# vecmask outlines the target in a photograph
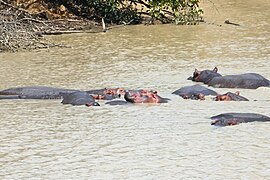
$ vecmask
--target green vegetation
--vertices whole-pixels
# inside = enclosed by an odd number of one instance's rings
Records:
[[[199,0],[71,0],[67,1],[63,0],[45,0],[45,2],[50,4],[55,7],[63,5],[72,13],[78,16],[82,16],[82,17],[95,20],[100,22],[101,18],[104,18],[107,23],[117,23],[115,24],[126,23],[132,21],[132,23],[140,23],[143,18],[150,17],[151,21],[157,20],[163,23],[190,24],[196,24],[197,22],[202,20],[202,16],[203,12],[199,5]]]
[[[151,0],[153,1],[149,1],[149,15],[158,19],[161,19],[162,22],[168,22],[166,23],[174,22],[177,24],[193,24],[197,22],[202,20],[202,16],[203,12],[201,8],[199,8],[199,0]]]

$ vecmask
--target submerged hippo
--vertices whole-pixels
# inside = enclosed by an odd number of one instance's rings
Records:
[[[121,88],[113,88],[109,89],[105,88],[104,89],[90,90],[86,91],[87,93],[92,95],[95,99],[110,100],[121,97],[121,95],[124,95],[125,94],[125,90]]]
[[[123,105],[132,104],[132,103],[122,100],[114,100],[112,101],[107,102],[104,104],[115,106],[119,105]]]
[[[65,104],[78,105],[95,106],[100,106],[96,101],[95,103],[95,98],[94,100],[93,96],[92,96],[85,92],[79,91],[78,91],[71,93],[67,94],[63,94],[63,99],[61,103]]]
[[[212,71],[210,70],[198,71],[196,68],[193,74],[193,77],[189,77],[188,80],[190,80],[198,82],[202,82],[210,86],[218,88],[239,88],[252,89],[256,89],[259,87],[270,87],[270,81],[262,76],[258,74],[254,73],[248,73],[237,75],[232,75],[222,76],[218,73],[216,72],[219,70],[215,67]]]
[[[127,102],[136,103],[167,103],[169,99],[168,98],[164,98],[159,96],[156,91],[140,90],[131,90],[126,92],[124,97]]]
[[[258,74],[254,73],[245,73],[247,74],[233,75],[229,75],[220,77],[216,77],[207,83],[210,86],[218,88],[239,88],[252,89],[256,89],[260,87],[270,87],[270,81],[262,76]]]
[[[238,91],[234,93],[228,92],[224,94],[218,95],[213,99],[216,101],[249,101],[248,99],[242,96],[240,96],[240,92]]]
[[[205,96],[212,95],[216,95],[218,94],[214,91],[203,86],[199,85],[195,85],[191,86],[186,86],[179,89],[173,92],[172,94],[175,94],[180,96],[185,99],[200,100],[204,100],[205,98]]]
[[[12,88],[0,91],[0,99],[61,99],[63,94],[68,94],[70,93],[79,91],[80,90],[70,89],[58,88],[42,86],[29,86],[25,87],[20,87]],[[110,100],[118,97],[122,95],[124,95],[124,90],[120,88],[116,88],[114,89],[105,89],[93,90],[85,91],[89,94],[93,95],[93,98],[97,99],[101,99]]]
[[[241,123],[254,122],[256,121],[261,122],[270,122],[270,117],[264,115],[253,113],[225,113],[215,116],[211,117],[212,120],[211,125],[221,126],[225,126],[236,125]]]
[[[0,91],[0,96],[1,94],[2,99],[9,99],[9,96],[13,98],[11,99],[60,99],[62,96],[62,94],[66,94],[78,91],[79,90],[69,89],[57,88],[42,86],[30,86],[26,87],[20,87],[12,88]]]

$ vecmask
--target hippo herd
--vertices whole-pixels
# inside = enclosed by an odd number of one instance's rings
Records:
[[[64,104],[94,106],[100,106],[96,100],[110,100],[104,104],[113,105],[121,105],[139,103],[166,103],[171,99],[160,97],[156,91],[142,89],[136,90],[125,90],[121,88],[116,88],[106,89],[108,88],[85,91],[82,91],[74,89],[68,89],[40,86],[29,86],[27,87],[21,87],[11,88],[0,91],[0,99],[62,99],[62,104]],[[212,70],[206,70],[200,71],[195,69],[194,74],[187,79],[196,82],[201,82],[209,86],[217,88],[236,88],[255,89],[259,87],[270,87],[270,81],[259,74],[253,73],[249,73],[237,75],[231,75],[223,76],[218,73],[217,66]],[[171,93],[177,95],[178,95],[184,99],[199,100],[205,100],[205,96],[213,96],[213,101],[249,101],[248,99],[240,95],[238,91],[234,93],[230,92],[223,94],[219,94],[216,92],[197,83],[196,85],[183,87]],[[254,113],[226,113],[211,117],[212,121],[211,125],[222,126],[235,125],[240,123],[258,121],[267,122],[265,121],[270,121],[270,117]],[[125,100],[115,100],[116,98],[120,98],[122,95]]]

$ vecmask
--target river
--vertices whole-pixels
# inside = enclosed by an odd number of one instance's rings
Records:
[[[222,75],[256,72],[269,79],[270,42],[269,1],[255,0],[242,1],[238,0],[213,0],[214,5],[208,1],[202,1],[207,23],[196,26],[159,25],[153,26],[129,26],[112,29],[106,33],[53,36],[47,37],[52,40],[71,45],[72,48],[55,48],[38,51],[0,54],[0,89],[21,86],[39,85],[87,90],[92,89],[118,87],[129,89],[136,89],[140,88],[157,90],[161,96],[172,99],[167,104],[155,105],[142,104],[130,106],[109,106],[100,100],[101,107],[91,107],[62,105],[59,100],[0,100],[0,179],[7,179],[202,179],[270,179],[270,123],[248,123],[235,126],[219,128],[210,125],[210,117],[224,112],[253,112],[270,116],[270,88],[260,88],[255,90],[239,89],[214,89],[220,93],[239,90],[242,95],[251,100],[247,102],[223,102],[186,100],[171,94],[175,89],[196,83],[186,80],[195,70],[212,69],[217,66]],[[242,26],[236,26],[224,24],[226,18]]]

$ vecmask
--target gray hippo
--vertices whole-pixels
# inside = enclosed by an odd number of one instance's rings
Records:
[[[215,67],[211,72],[211,70],[207,70],[199,71],[196,69],[195,70],[192,77],[189,77],[188,80],[191,80],[197,82],[202,82],[210,86],[218,88],[237,88],[252,89],[256,89],[259,87],[270,87],[270,81],[262,76],[256,73],[248,73],[237,75],[231,75],[223,76],[216,72],[219,70]]]
[[[80,90],[70,89],[58,88],[42,86],[28,86],[24,87],[19,87],[11,88],[4,90],[0,91],[0,99],[58,99],[62,98],[63,93],[64,94],[68,94],[70,93],[79,91]],[[100,99],[109,100],[114,99],[122,95],[124,95],[124,90],[120,88],[116,88],[108,89],[104,89],[92,90],[86,91],[87,93],[92,95],[94,99]]]
[[[252,89],[256,89],[260,87],[270,87],[270,81],[262,76],[258,74],[254,73],[245,73],[247,74],[233,75],[229,75],[220,77],[216,77],[207,83],[210,86],[218,88],[237,88]]]
[[[253,113],[226,113],[215,116],[212,116],[211,119],[212,120],[211,125],[220,126],[227,126],[236,125],[241,123],[254,122],[270,122],[270,117],[264,115]]]
[[[96,101],[95,103],[95,98],[94,100],[93,96],[92,96],[85,92],[79,91],[75,91],[77,92],[73,92],[68,94],[67,93],[63,94],[62,93],[63,99],[61,103],[64,104],[79,105],[94,106],[100,106]]]
[[[200,85],[193,85],[191,86],[186,86],[179,89],[171,93],[177,95],[178,95],[185,99],[200,100],[204,100],[205,98],[205,96],[212,95],[214,96],[218,94],[214,91],[210,89]]]
[[[20,87],[12,88],[0,91],[0,95],[2,96],[2,99],[9,96],[12,98],[10,99],[15,99],[17,96],[17,99],[60,99],[64,93],[65,94],[66,94],[78,91],[79,90],[69,89],[57,88],[42,86],[30,86],[26,87]]]
[[[133,104],[124,100],[112,100],[114,101],[109,101],[104,104],[114,106],[120,105],[124,105]]]

